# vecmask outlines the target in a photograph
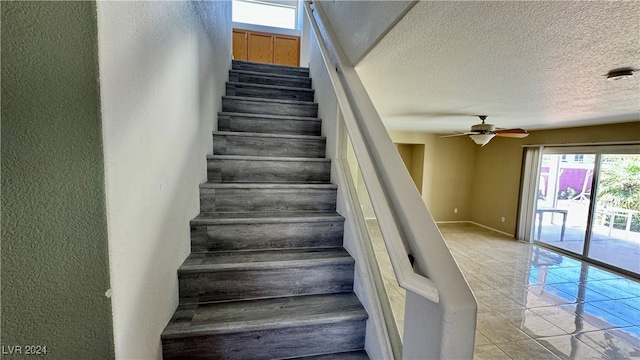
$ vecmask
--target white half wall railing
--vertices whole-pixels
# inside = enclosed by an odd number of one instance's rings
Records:
[[[473,359],[477,305],[474,297],[433,219],[427,209],[354,68],[348,63],[338,40],[321,9],[306,0],[304,6],[323,58],[342,116],[343,125],[350,139],[399,285],[406,290],[405,316],[402,355],[402,359]],[[415,259],[413,267],[409,259],[410,255]]]

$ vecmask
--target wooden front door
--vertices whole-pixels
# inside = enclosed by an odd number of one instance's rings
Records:
[[[234,59],[239,60],[295,66],[299,66],[300,46],[300,37],[256,32],[238,29],[233,29],[233,53]]]
[[[274,36],[274,52],[273,64],[277,64],[299,66],[299,37],[295,37],[283,36],[279,36]]]
[[[248,32],[246,31],[233,29],[233,34],[232,40],[233,46],[233,53],[234,59],[239,60],[247,60],[248,56]]]

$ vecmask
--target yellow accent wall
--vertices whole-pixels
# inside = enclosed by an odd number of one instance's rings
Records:
[[[516,229],[522,159],[523,151],[522,145],[530,144],[557,144],[640,141],[640,121],[626,123],[539,131],[531,131],[527,138],[519,139],[494,138],[490,143],[482,148],[478,148],[475,158],[476,166],[472,188],[471,209],[471,220],[478,223],[507,233],[514,234]],[[500,221],[502,216],[506,218],[504,223]]]
[[[496,137],[483,147],[476,145],[465,136],[441,139],[439,134],[407,132],[388,132],[395,143],[412,144],[424,144],[424,172],[422,182],[422,197],[435,221],[472,221],[514,235],[516,228],[522,166],[523,145],[542,144],[565,144],[640,141],[640,121],[617,124],[538,131],[531,131],[529,137],[522,139],[509,139]],[[458,213],[454,213],[454,208],[458,208]]]
[[[418,191],[422,194],[422,188],[424,169],[424,144],[410,144],[396,143],[396,148],[400,155]]]
[[[422,178],[422,197],[427,207],[436,221],[464,221],[471,219],[471,193],[475,163],[474,159],[477,145],[465,137],[441,139],[438,134],[399,132],[390,132],[391,139],[397,144],[424,144],[424,162]],[[413,158],[420,155],[412,154]],[[453,212],[456,207],[458,212]]]
[[[439,138],[440,134],[397,132],[390,131],[391,137],[395,143],[424,144],[424,169],[422,198],[436,221],[472,221],[509,234],[515,234],[517,219],[523,149],[523,145],[544,144],[566,144],[640,141],[640,121],[616,124],[537,131],[531,131],[529,136],[523,139],[495,138],[484,147],[476,146],[468,137]],[[458,208],[458,213],[454,213],[454,208]],[[505,221],[500,221],[503,216]]]

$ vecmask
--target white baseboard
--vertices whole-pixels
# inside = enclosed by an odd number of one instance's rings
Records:
[[[468,222],[481,227],[482,227],[495,232],[505,235],[510,237],[515,238],[514,234],[512,234],[489,227],[472,221],[470,221]]]
[[[512,234],[492,228],[488,226],[480,224],[476,222],[467,220],[462,220],[464,221],[436,221],[436,224],[447,224],[464,223],[468,223],[496,232],[509,237],[515,238],[514,234]]]

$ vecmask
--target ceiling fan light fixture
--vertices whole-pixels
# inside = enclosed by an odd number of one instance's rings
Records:
[[[468,136],[478,145],[484,146],[485,145],[496,135],[494,134],[472,134]]]
[[[468,135],[477,145],[484,146],[495,136],[511,138],[523,138],[529,135],[526,130],[519,128],[497,128],[492,124],[485,123],[487,116],[485,115],[478,115],[482,122],[481,124],[476,124],[471,127],[471,131],[463,133],[459,132],[452,135],[440,136],[444,138],[462,136]]]

